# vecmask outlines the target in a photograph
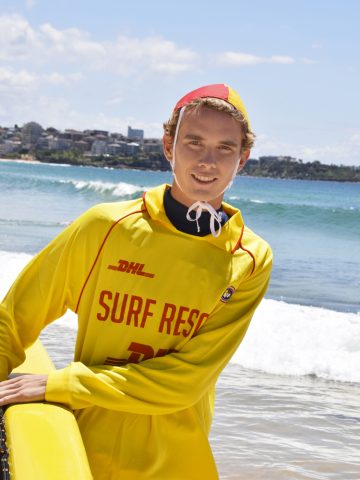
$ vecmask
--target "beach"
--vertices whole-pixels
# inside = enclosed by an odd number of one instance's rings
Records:
[[[360,480],[360,300],[360,184],[299,181],[237,177],[232,188],[225,194],[225,200],[241,209],[246,223],[270,242],[274,252],[274,270],[269,289],[254,318],[242,344],[219,379],[211,441],[221,479],[263,480],[321,479]],[[0,296],[4,295],[16,276],[29,260],[73,219],[93,204],[134,198],[151,186],[172,181],[169,173],[101,169],[40,164],[27,162],[1,161],[0,169]],[[58,369],[71,362],[76,332],[76,317],[68,311],[63,318],[46,328],[41,336]]]

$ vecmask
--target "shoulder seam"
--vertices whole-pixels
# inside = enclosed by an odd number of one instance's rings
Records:
[[[240,236],[236,244],[232,250],[231,251],[232,254],[234,254],[239,248],[248,254],[252,258],[253,266],[250,275],[252,275],[254,271],[256,266],[256,262],[255,255],[249,250],[242,246],[242,239],[244,231],[244,226],[243,224],[241,231]]]
[[[97,262],[106,242],[114,228],[117,225],[123,220],[128,217],[132,215],[137,213],[141,213],[147,211],[143,208],[140,209],[129,213],[125,215],[114,222],[108,230],[98,250],[97,254],[81,290],[77,303],[75,311],[77,314],[83,293],[88,282]]]

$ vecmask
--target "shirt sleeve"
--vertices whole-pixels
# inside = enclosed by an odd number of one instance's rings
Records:
[[[137,364],[129,364],[121,367],[104,365],[89,367],[79,362],[73,362],[67,367],[50,374],[46,390],[46,400],[63,403],[74,409],[80,409],[95,405],[108,409],[140,414],[168,414],[188,407],[196,403],[215,382],[218,376],[238,347],[245,334],[254,312],[266,292],[271,270],[272,258],[271,249],[266,247],[261,259],[257,258],[257,266],[251,276],[243,280],[230,300],[209,317],[207,321],[184,347],[178,352],[147,360]]]
[[[90,209],[65,229],[28,264],[18,277],[0,305],[0,380],[4,380],[12,370],[23,362],[25,358],[25,349],[35,341],[44,327],[65,313],[68,308],[75,309],[78,296],[90,267],[90,263],[93,259],[93,254],[86,243],[89,236],[86,232],[91,224],[94,216],[94,209]]]

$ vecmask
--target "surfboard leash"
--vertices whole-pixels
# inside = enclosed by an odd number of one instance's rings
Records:
[[[10,480],[10,475],[8,459],[9,461],[9,452],[6,443],[6,435],[4,417],[4,411],[2,407],[0,407],[0,471],[2,480]]]

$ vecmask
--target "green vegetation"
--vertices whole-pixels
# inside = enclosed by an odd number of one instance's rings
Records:
[[[263,156],[258,159],[250,159],[247,163],[241,174],[248,176],[293,179],[339,181],[360,182],[360,167],[339,165],[331,165],[323,164],[318,161],[309,162],[305,163],[301,160],[290,157]],[[112,156],[108,155],[98,156],[88,156],[74,149],[72,150],[57,151],[49,150],[40,150],[29,152],[34,159],[42,162],[101,167],[124,168],[147,170],[160,170],[165,171],[170,170],[169,164],[162,153],[142,153],[132,156]],[[7,155],[7,158],[13,158],[17,155]]]
[[[123,155],[113,156],[106,155],[98,156],[85,156],[80,152],[76,150],[56,151],[42,150],[40,151],[36,151],[34,155],[37,161],[52,163],[63,163],[72,165],[76,165],[100,167],[125,168],[148,170],[169,170],[169,165],[163,154],[158,153],[153,153],[145,154],[141,153],[134,156],[121,156]]]
[[[275,178],[294,179],[321,180],[334,181],[341,181],[360,182],[360,167],[356,167],[339,165],[327,165],[323,164],[318,161],[304,163],[300,160],[297,160],[290,157],[260,157],[259,161],[250,159],[243,170],[244,175]]]

